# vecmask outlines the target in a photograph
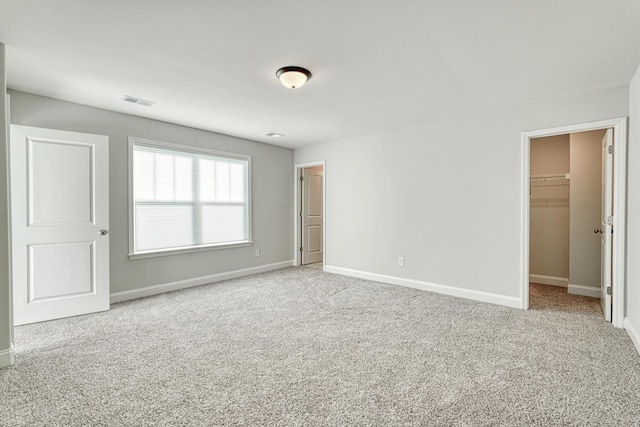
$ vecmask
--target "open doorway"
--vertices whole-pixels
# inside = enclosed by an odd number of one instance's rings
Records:
[[[523,146],[522,267],[523,272],[521,298],[522,308],[529,308],[530,291],[542,296],[540,285],[530,288],[530,283],[567,287],[565,293],[600,298],[604,316],[618,327],[623,327],[625,290],[624,285],[625,258],[626,166],[626,119],[613,119],[603,121],[523,133],[522,142]]]
[[[601,219],[603,191],[602,155],[611,156],[601,150],[607,129],[589,131],[531,139],[530,146],[530,303],[532,308],[553,307],[560,310],[593,310],[598,308],[601,291],[602,264],[603,257],[601,241],[605,237],[601,232]],[[572,297],[566,294],[583,296],[582,298]],[[611,259],[610,249],[605,256]]]
[[[323,269],[325,261],[325,162],[318,162],[306,164],[296,165],[295,170],[296,201],[295,206],[295,237],[294,255],[295,265],[303,265],[314,268]]]

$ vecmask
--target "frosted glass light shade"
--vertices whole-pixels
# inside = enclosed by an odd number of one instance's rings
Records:
[[[298,88],[304,85],[311,77],[311,73],[307,70],[301,67],[291,66],[280,68],[276,73],[276,75],[284,86],[289,88],[294,89]]]

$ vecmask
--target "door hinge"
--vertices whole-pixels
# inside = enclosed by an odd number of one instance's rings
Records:
[[[302,183],[303,179],[303,176],[300,176],[300,180]]]
[[[613,145],[609,145],[608,148],[608,152],[609,154],[613,154],[614,152],[614,147]]]
[[[606,293],[607,295],[611,295],[612,294],[612,290],[611,286],[610,286],[606,288]]]
[[[303,252],[303,247],[301,247],[299,248],[300,252]]]
[[[608,216],[606,219],[606,224],[609,225],[613,225],[613,216]]]

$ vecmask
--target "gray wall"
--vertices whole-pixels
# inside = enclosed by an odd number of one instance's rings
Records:
[[[118,292],[256,266],[285,261],[292,259],[293,234],[293,154],[292,150],[171,124],[108,111],[11,90],[11,123],[23,125],[107,135],[110,142],[110,217],[111,239],[110,258],[111,292]],[[156,140],[197,146],[252,155],[252,178],[253,246],[133,260],[128,259],[128,220],[127,147],[129,135]],[[254,250],[260,248],[262,253],[261,257],[254,257]]]
[[[575,133],[570,135],[571,188],[570,203],[570,285],[584,286],[600,289],[601,285],[601,235],[593,232],[594,228],[600,227],[601,218],[602,160],[602,140],[605,133],[604,129],[596,131]]]
[[[516,297],[520,295],[521,223],[521,132],[628,115],[629,87],[624,85],[551,101],[470,116],[460,116],[456,121],[434,124],[370,136],[339,141],[294,150],[296,163],[326,160],[326,261],[328,265]],[[405,268],[396,265],[399,255],[406,258]]]
[[[530,274],[548,276],[568,280],[569,273],[569,186],[565,187],[553,187],[541,188],[534,190],[535,194],[530,200]],[[530,175],[563,174],[569,173],[570,166],[569,145],[569,135],[560,135],[556,136],[532,139],[530,150]],[[536,282],[534,277],[531,282]]]
[[[10,307],[10,301],[11,295],[9,277],[9,246],[8,205],[7,158],[6,158],[8,142],[7,134],[6,107],[6,101],[5,46],[0,43],[0,353],[6,352],[11,348],[12,340],[12,323]],[[0,357],[0,368],[9,363],[9,356]]]
[[[627,302],[626,313],[628,322],[635,331],[640,335],[640,212],[640,66],[630,84],[630,123],[628,161],[628,195],[627,266]],[[638,349],[640,352],[640,342],[638,342]]]

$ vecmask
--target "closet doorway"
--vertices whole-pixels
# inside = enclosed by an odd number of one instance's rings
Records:
[[[529,308],[529,293],[531,289],[538,295],[545,294],[541,289],[547,286],[563,287],[565,293],[600,298],[604,317],[619,327],[623,327],[624,293],[624,264],[626,148],[626,118],[533,132],[523,133],[523,189],[526,193],[526,200],[523,199],[523,254],[522,307]]]
[[[296,181],[295,242],[295,265],[303,265],[323,269],[325,257],[325,168],[324,162],[296,165],[295,170]]]

